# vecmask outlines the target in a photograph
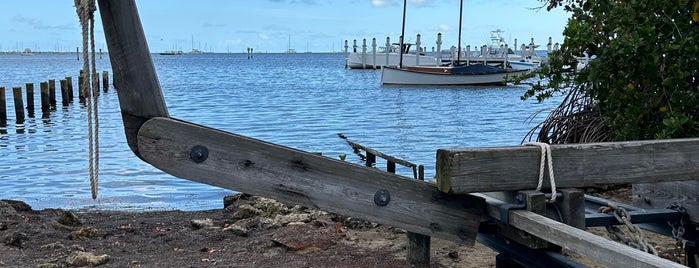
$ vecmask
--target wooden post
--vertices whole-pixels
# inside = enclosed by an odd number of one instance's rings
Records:
[[[376,155],[373,154],[369,152],[366,152],[366,161],[365,165],[368,167],[373,167],[376,162]]]
[[[66,81],[67,81],[68,95],[69,101],[72,102],[74,98],[73,88],[72,77],[68,76],[69,77],[65,77]]]
[[[431,243],[430,236],[420,234],[411,232],[407,232],[408,244],[407,260],[409,264],[413,267],[429,267],[430,261],[430,249]]]
[[[100,85],[99,74],[97,73],[93,73],[92,76],[92,82],[94,83],[95,89],[94,87],[95,93],[92,94],[96,94],[99,95],[99,91]]]
[[[56,107],[56,84],[54,79],[52,79],[48,81],[49,90],[50,104],[51,107],[54,108]]]
[[[152,61],[151,56],[138,13],[135,1],[120,1],[98,0],[99,9],[106,38],[115,83],[114,87],[118,89],[119,100],[127,141],[133,152],[140,157],[137,137],[140,127],[148,120],[155,117],[170,117],[167,108]]]
[[[6,101],[6,94],[5,89],[4,87],[0,87],[0,127],[6,127],[7,121]]]
[[[78,77],[78,89],[79,101],[82,103],[84,103],[85,99],[83,86],[84,78],[84,71],[80,69],[80,73]]]
[[[27,109],[28,117],[33,118],[35,113],[34,98],[34,84],[32,83],[26,83],[26,91]]]
[[[68,106],[69,104],[69,98],[68,91],[67,80],[63,79],[59,81],[61,82],[60,83],[61,90],[62,102],[63,106]]]
[[[391,161],[387,161],[387,172],[394,173],[396,172],[396,163]]]
[[[408,244],[407,259],[408,263],[416,267],[430,267],[430,262],[431,237],[427,235],[419,234],[420,233],[407,232]],[[424,167],[421,165],[419,166],[422,170],[422,176],[419,176],[420,180],[424,180]],[[394,168],[395,170],[395,163]]]
[[[102,79],[103,89],[106,93],[107,92],[109,87],[108,76],[108,71],[103,71],[102,75]]]
[[[48,82],[41,82],[40,85],[41,104],[42,114],[42,118],[46,118],[49,116],[50,110],[50,104],[49,87]]]
[[[25,119],[23,99],[22,98],[22,88],[20,87],[13,87],[13,95],[15,108],[16,118],[16,124],[23,124]]]

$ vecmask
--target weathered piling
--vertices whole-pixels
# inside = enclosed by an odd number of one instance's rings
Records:
[[[56,86],[55,79],[50,79],[49,81],[48,79],[49,94],[50,102],[50,106],[54,108],[56,107],[56,102],[57,104],[56,97]]]
[[[85,99],[83,87],[84,75],[84,71],[80,69],[80,73],[78,77],[78,90],[79,100],[82,104],[85,100]]]
[[[94,89],[97,95],[99,93],[98,89],[100,88],[100,84],[99,75],[98,73],[93,73],[92,76],[92,81],[94,84]]]
[[[108,71],[103,71],[102,74],[102,79],[103,89],[105,92],[108,91],[109,84],[108,80],[109,81]]]
[[[69,96],[68,89],[67,80],[63,79],[61,80],[60,81],[61,92],[62,102],[63,106],[68,106],[69,104]]]
[[[34,95],[34,84],[32,83],[26,83],[25,88],[26,86],[26,90],[27,112],[28,117],[33,118],[35,114]]]
[[[5,89],[4,87],[0,87],[0,127],[6,127],[7,120],[6,101],[6,96]]]
[[[65,77],[66,81],[67,81],[68,95],[69,101],[72,102],[74,98],[73,88],[72,77],[68,76],[69,77]]]
[[[41,82],[40,85],[41,96],[41,100],[42,118],[46,118],[49,116],[50,110],[50,101],[49,86],[48,82]]]
[[[22,97],[22,88],[20,87],[13,87],[13,95],[15,108],[16,120],[16,124],[23,124],[25,119],[24,109],[24,105]]]

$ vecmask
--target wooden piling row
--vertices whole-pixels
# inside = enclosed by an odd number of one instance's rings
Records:
[[[25,112],[25,105],[22,92],[22,87],[12,87],[13,100],[15,109],[16,121],[17,124],[23,124],[25,120],[25,116],[32,118],[35,116],[35,96],[34,83],[25,83],[26,93],[24,96],[26,99],[26,115]],[[56,80],[52,79],[40,83],[40,95],[42,118],[47,118],[50,114],[51,110],[55,110],[57,102],[56,93]],[[64,107],[70,105],[74,98],[72,76],[67,76],[63,79],[59,80],[62,104]],[[4,87],[0,87],[0,127],[7,127],[7,93]],[[107,71],[102,71],[102,80],[103,90],[107,92],[109,85],[109,76]],[[99,88],[99,74],[95,73],[93,78]],[[81,92],[79,96],[82,102],[85,99]],[[82,83],[83,77],[81,76],[78,83]]]

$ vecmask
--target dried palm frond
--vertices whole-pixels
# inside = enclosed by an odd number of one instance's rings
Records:
[[[528,139],[530,141],[536,137],[536,141],[553,144],[583,143],[608,141],[609,137],[607,133],[608,129],[606,123],[606,118],[597,107],[593,99],[588,95],[581,92],[578,87],[574,87],[566,96],[559,106],[553,110],[551,112],[544,121],[538,124],[524,136],[523,142]],[[530,121],[543,111],[540,111],[530,116]]]

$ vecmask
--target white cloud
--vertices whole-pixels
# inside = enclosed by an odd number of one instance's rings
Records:
[[[259,38],[265,40],[271,39],[270,38],[270,37],[264,34],[259,34]]]
[[[396,3],[394,1],[390,0],[371,0],[371,5],[374,7],[383,7],[396,5]]]

